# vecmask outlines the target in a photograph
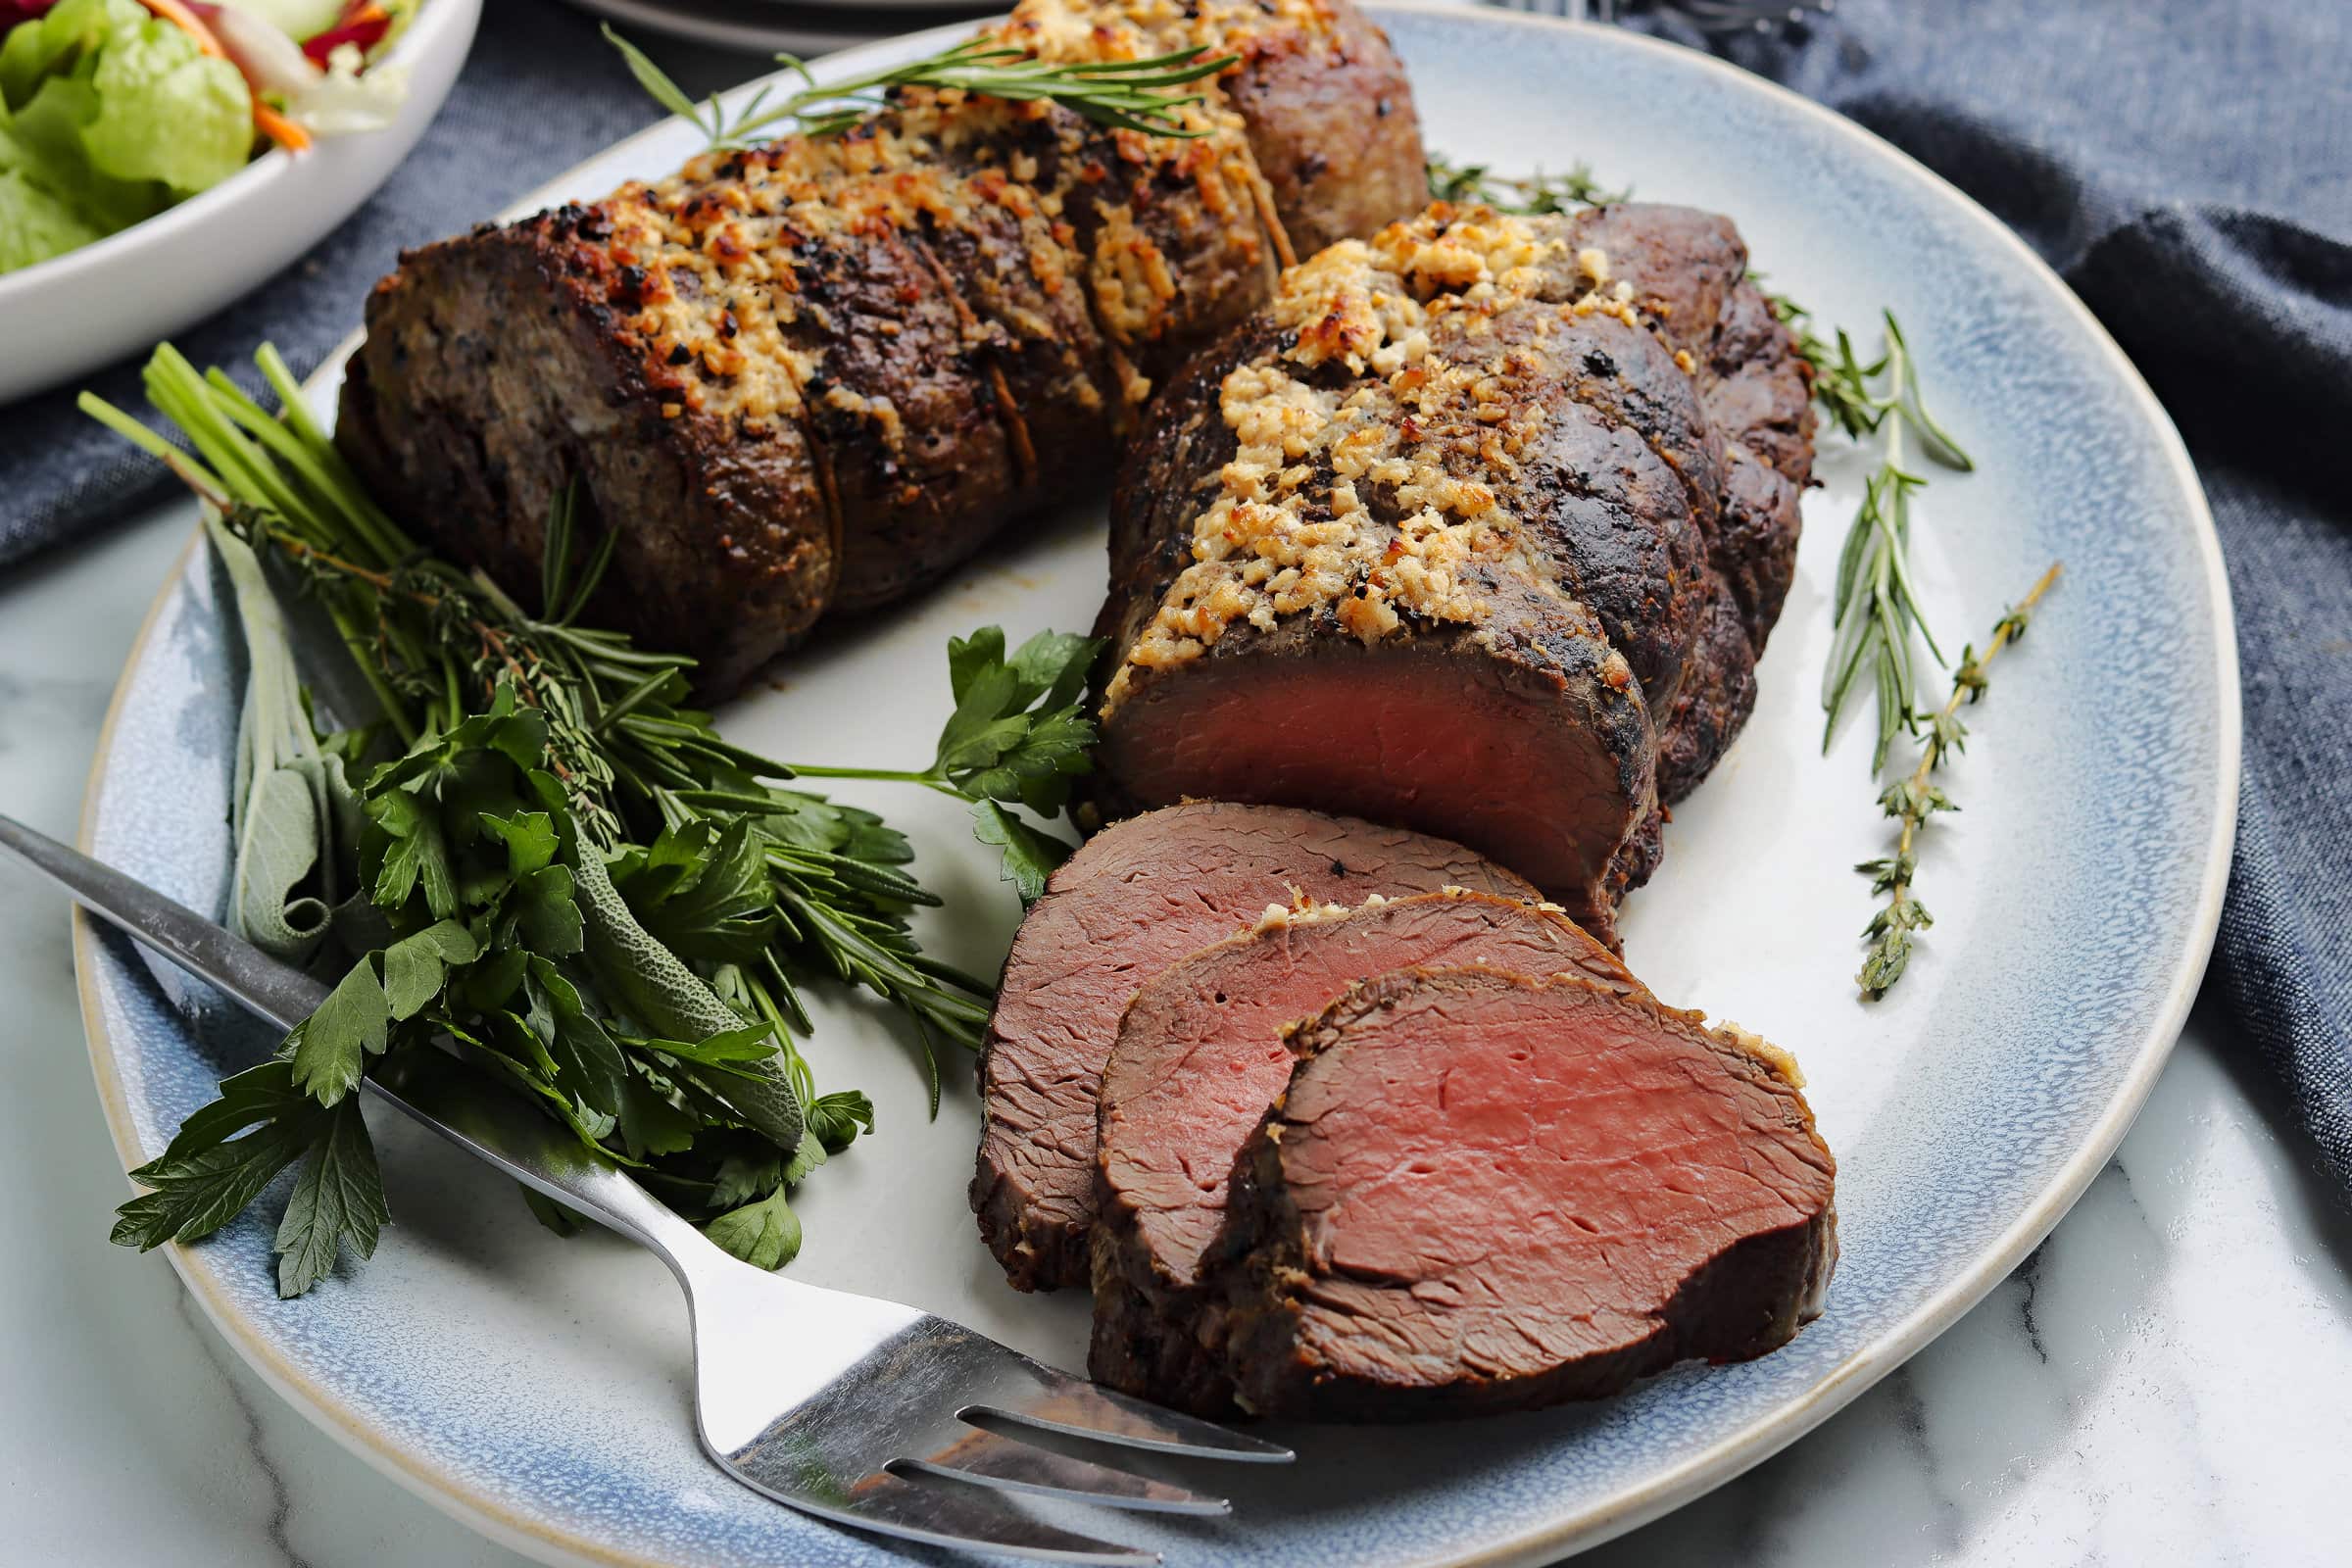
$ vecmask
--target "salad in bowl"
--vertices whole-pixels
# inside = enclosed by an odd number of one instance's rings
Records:
[[[258,290],[332,231],[388,177],[423,134],[462,69],[479,18],[481,0],[0,0],[0,404],[85,374],[185,329],[241,296]]]
[[[300,152],[318,137],[383,128],[391,122],[406,87],[405,70],[373,64],[409,19],[412,0],[0,0],[0,274],[32,266],[120,231],[230,177],[270,145]]]

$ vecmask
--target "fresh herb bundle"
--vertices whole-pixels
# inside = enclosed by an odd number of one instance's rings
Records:
[[[792,132],[818,137],[840,134],[886,106],[892,89],[908,86],[956,90],[1008,101],[1052,101],[1101,124],[1160,136],[1193,139],[1208,128],[1186,120],[1181,111],[1204,101],[1204,95],[1176,90],[1215,75],[1240,62],[1236,55],[1208,57],[1200,46],[1135,61],[1048,62],[983,37],[968,38],[921,60],[831,83],[819,83],[800,58],[783,52],[773,58],[807,84],[771,102],[771,88],[763,87],[731,116],[716,92],[698,104],[645,54],[606,24],[603,35],[622,56],[640,86],[661,106],[703,131],[711,150],[739,149],[788,123]]]
[[[123,1204],[114,1239],[143,1248],[201,1238],[242,1210],[288,1165],[302,1165],[277,1241],[280,1294],[307,1291],[345,1249],[368,1256],[387,1208],[353,1089],[398,1053],[455,1048],[638,1176],[740,1257],[776,1267],[799,1250],[789,1189],[872,1123],[871,1102],[855,1090],[818,1096],[795,1042],[811,1031],[800,993],[811,981],[847,982],[882,996],[909,1019],[938,1107],[937,1039],[976,1046],[990,987],[923,954],[907,928],[911,909],[942,902],[906,872],[910,847],[877,815],[785,786],[794,770],[729,744],[689,701],[689,662],[580,622],[612,556],[613,536],[585,541],[566,503],[551,517],[539,612],[419,549],[372,503],[304,407],[290,371],[269,347],[256,360],[282,407],[273,416],[218,370],[203,375],[167,344],[146,368],[147,397],[190,442],[192,458],[86,393],[83,409],[162,459],[202,498],[255,649],[238,776],[238,922],[290,957],[317,944],[339,983],[270,1061],[233,1077],[136,1178],[152,1190]],[[1068,847],[1012,810],[1059,811],[1093,739],[1080,689],[1095,644],[1047,632],[1009,655],[991,627],[950,647],[956,709],[932,767],[918,774],[834,768],[839,777],[909,778],[973,801],[979,838],[1004,847],[1008,875],[1029,898]],[[368,726],[316,738],[262,562],[273,563],[330,619],[380,712]],[[544,1222],[569,1228],[560,1208],[533,1201]]]
[[[1886,815],[1900,824],[1893,854],[1856,865],[1856,870],[1871,879],[1872,891],[1888,897],[1863,932],[1869,946],[1856,983],[1864,1000],[1879,1000],[1900,980],[1908,964],[1915,934],[1932,926],[1933,917],[1912,892],[1918,869],[1917,843],[1933,814],[1960,809],[1932,778],[1952,754],[1965,750],[1967,731],[1957,712],[1962,704],[1979,702],[1988,690],[1988,667],[2001,652],[2024,636],[2033,610],[2058,580],[2062,567],[2054,563],[2016,605],[1999,619],[1981,658],[1972,645],[1963,648],[1951,694],[1942,707],[1922,718],[1924,736],[1921,759],[1910,774],[1886,789],[1879,801]]]

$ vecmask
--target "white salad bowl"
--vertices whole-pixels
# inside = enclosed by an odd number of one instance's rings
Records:
[[[269,278],[325,236],[383,182],[417,141],[445,100],[472,43],[482,0],[426,0],[378,65],[405,68],[410,84],[390,125],[377,130],[325,138],[298,155],[274,148],[229,178],[116,234],[0,277],[0,404],[50,387],[138,351],[206,318]]]

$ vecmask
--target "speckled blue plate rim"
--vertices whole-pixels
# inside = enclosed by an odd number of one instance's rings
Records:
[[[1536,1530],[1473,1552],[1423,1558],[1416,1568],[1489,1568],[1548,1561],[1637,1527],[1739,1474],[1805,1434],[1925,1346],[2006,1276],[2080,1197],[2128,1130],[2170,1053],[2201,982],[2219,922],[2235,822],[2241,738],[2239,684],[2231,606],[2217,534],[2193,466],[2162,406],[2103,326],[2023,241],[1947,181],[1840,116],[1722,61],[1618,29],[1592,27],[1614,48],[1669,53],[1680,67],[1713,74],[1732,90],[1763,94],[1835,131],[1853,151],[1930,186],[2062,301],[2159,436],[2186,503],[2214,621],[2214,688],[2219,702],[2212,817],[2197,904],[2184,922],[2169,987],[2103,1113],[2041,1192],[1981,1254],[1901,1320],[1823,1374],[1804,1394],[1723,1435],[1702,1450]],[[173,1245],[166,1254],[214,1327],[273,1390],[345,1447],[424,1499],[502,1544],[546,1561],[663,1568],[661,1563],[527,1518],[386,1439],[364,1415],[300,1371],[237,1313],[202,1256]],[[97,982],[103,956],[94,923],[76,913],[73,933],[77,980],[96,1082],[108,1127],[126,1168],[143,1158],[109,1041]],[[101,730],[79,834],[85,849],[94,842],[102,771],[113,749],[116,723],[155,624],[185,573],[184,554],[149,610]],[[1479,25],[1585,27],[1554,19],[1482,10]],[[1367,8],[1467,20],[1461,7],[1405,1]],[[607,149],[609,154],[661,132],[659,125]],[[960,24],[934,30],[943,42],[964,30]]]

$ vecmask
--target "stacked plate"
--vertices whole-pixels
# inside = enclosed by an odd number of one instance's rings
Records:
[[[806,4],[793,0],[572,0],[580,8],[636,29],[689,39],[716,47],[767,54],[787,52],[807,59],[891,35],[1009,9],[1009,0],[842,0],[829,4]]]

